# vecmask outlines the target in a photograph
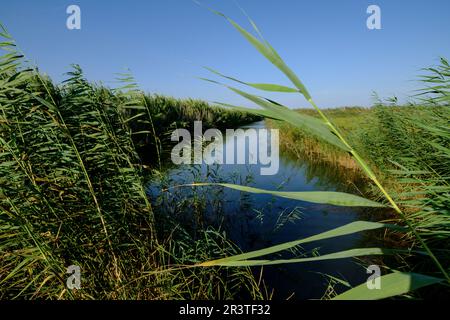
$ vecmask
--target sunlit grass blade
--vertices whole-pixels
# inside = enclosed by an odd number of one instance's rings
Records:
[[[328,260],[341,259],[364,256],[377,255],[382,255],[391,254],[392,250],[385,249],[379,248],[355,248],[357,249],[352,249],[318,256],[302,258],[285,259],[273,260],[249,260],[227,261],[222,261],[216,260],[215,266],[238,267],[263,266],[267,265],[290,264],[295,263],[312,262]],[[199,265],[201,266],[205,266],[205,262]],[[211,266],[208,262],[206,266]]]
[[[284,198],[322,204],[328,204],[337,206],[358,207],[386,207],[385,205],[362,197],[347,193],[328,191],[275,191],[227,183],[194,183],[187,186],[220,186],[240,191],[258,194],[266,194]]]
[[[286,64],[271,45],[265,40],[262,42],[240,26],[234,21],[223,14],[217,11],[210,9],[214,13],[223,17],[252,45],[268,60],[289,78],[294,85],[306,99],[314,108],[330,131],[332,135],[335,135],[338,142],[331,143],[349,152],[364,172],[372,181],[377,187],[387,200],[395,211],[406,224],[414,236],[430,257],[450,284],[450,277],[446,269],[438,258],[432,251],[426,242],[415,228],[413,224],[398,205],[390,193],[381,183],[378,177],[371,168],[366,160],[364,160],[338,129],[320,109],[313,100],[311,96],[303,84],[296,75]],[[432,100],[439,105],[443,101],[448,101],[449,96],[447,91],[441,89],[431,91],[438,94]],[[267,108],[260,103],[262,99],[248,94],[236,89],[228,87],[230,89],[240,95],[245,97],[254,102]],[[448,61],[444,60],[442,70],[435,70],[433,71],[441,76],[443,71],[448,74],[449,66]],[[264,39],[254,23],[250,21],[259,36]],[[282,119],[287,122],[292,123],[289,119]],[[332,142],[331,139],[325,141]],[[324,138],[324,136],[318,136]]]
[[[243,91],[234,87],[229,86],[213,80],[202,78],[200,79],[213,83],[223,85],[232,91],[267,110],[269,115],[273,118],[285,121],[317,137],[322,139],[335,146],[346,151],[350,150],[330,129],[322,120],[307,115],[301,114],[268,99],[264,99],[252,94]],[[247,110],[249,112],[253,111]]]
[[[242,84],[261,90],[265,91],[274,92],[295,93],[296,93],[300,92],[296,89],[282,85],[275,84],[259,83],[251,83],[242,81],[233,77],[227,76],[209,67],[204,67],[204,68],[213,73],[219,76],[233,81]]]
[[[217,104],[238,111],[250,113],[256,115],[263,116],[261,117],[268,118],[278,120],[282,120],[277,114],[268,110],[262,109],[250,108],[238,106],[233,105],[221,102],[213,101]]]
[[[334,145],[344,150],[349,150],[329,129],[322,121],[313,117],[305,115],[302,115],[286,107],[272,102],[266,99],[263,99],[253,95],[232,87],[228,87],[229,89],[243,97],[278,115],[278,117],[287,122]]]
[[[271,45],[266,41],[262,42],[234,21],[222,13],[212,9],[209,9],[214,13],[225,18],[235,29],[239,31],[244,38],[250,43],[265,57],[281,71],[285,74],[298,89],[300,93],[308,100],[312,98],[306,88],[297,76],[286,64],[280,57]],[[254,27],[256,26],[252,24]]]
[[[341,294],[340,294],[331,300],[374,300],[383,299],[407,293],[425,286],[438,283],[445,280],[438,278],[416,273],[395,272],[380,277],[380,281],[381,289],[368,289],[366,282]]]
[[[288,242],[266,248],[253,251],[228,257],[205,262],[200,264],[203,266],[213,266],[218,264],[251,259],[275,253],[293,248],[302,244],[347,235],[359,232],[384,228],[389,228],[398,229],[399,227],[394,225],[365,221],[356,221],[340,227],[312,236],[306,238]]]

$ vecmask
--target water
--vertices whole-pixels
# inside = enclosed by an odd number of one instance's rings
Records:
[[[273,197],[269,195],[258,195],[214,187],[203,187],[194,189],[189,187],[174,190],[169,194],[171,198],[165,210],[186,224],[199,225],[209,225],[220,226],[227,236],[245,252],[311,236],[360,219],[361,209],[322,205]],[[261,176],[259,165],[248,165],[182,166],[168,170],[166,178],[168,185],[175,185],[197,181],[231,182],[266,189],[289,191],[342,191],[347,188],[341,172],[311,161],[293,159],[284,152],[280,152],[280,161],[278,174],[270,176]],[[343,259],[263,267],[263,279],[269,290],[274,289],[274,299],[285,299],[289,297],[296,299],[318,299],[325,293],[329,280],[324,274],[332,275],[355,285],[365,282],[368,276],[364,268],[353,259]],[[310,255],[315,251],[324,254],[364,246],[367,238],[362,234],[355,234],[307,244],[300,250]],[[193,205],[189,201],[194,197],[204,200],[201,219],[195,218]],[[160,185],[156,180],[149,187],[149,193],[155,195],[159,193]],[[242,128],[264,128],[264,122],[258,122]],[[276,257],[293,258],[292,253],[286,253]],[[260,267],[254,267],[253,272],[259,277]],[[342,291],[345,287],[338,285],[335,290]]]

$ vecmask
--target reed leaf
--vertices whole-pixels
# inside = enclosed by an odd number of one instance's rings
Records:
[[[276,191],[257,188],[226,183],[194,183],[187,186],[220,186],[236,190],[258,194],[267,194],[279,197],[321,204],[328,204],[337,206],[358,207],[385,207],[385,205],[362,197],[347,193],[328,191]]]
[[[265,57],[281,71],[285,74],[298,89],[300,93],[304,95],[307,100],[311,99],[309,92],[297,76],[286,64],[281,58],[272,46],[266,41],[260,41],[254,36],[234,21],[222,13],[212,9],[209,9],[214,13],[224,18],[250,43]],[[256,27],[256,26],[253,22],[252,25],[259,34],[260,34]]]
[[[334,229],[302,239],[284,243],[266,248],[253,251],[229,257],[214,260],[201,263],[200,266],[212,266],[227,263],[251,259],[275,253],[293,248],[302,244],[317,241],[343,236],[363,231],[373,230],[383,228],[398,228],[398,226],[387,224],[365,221],[356,221]]]
[[[235,82],[249,86],[260,90],[272,92],[296,93],[299,93],[298,89],[296,89],[282,85],[275,84],[259,83],[251,83],[242,81],[233,77],[227,76],[209,67],[204,66],[204,68],[209,71],[217,75]]]
[[[442,279],[425,275],[416,273],[396,272],[381,276],[380,281],[381,287],[379,290],[375,289],[369,289],[366,283],[362,284],[332,298],[332,300],[374,300],[383,299],[407,293],[425,286],[442,282],[444,280]]]
[[[215,103],[228,108],[232,108],[233,110],[250,113],[256,115],[263,116],[261,117],[268,118],[278,120],[282,120],[276,113],[263,109],[256,109],[244,107],[237,106],[221,102],[214,101],[216,102],[213,103]]]
[[[394,251],[380,248],[357,248],[348,250],[327,254],[320,256],[301,258],[288,259],[270,260],[250,260],[228,261],[222,261],[216,260],[215,266],[238,267],[263,266],[267,265],[290,264],[295,263],[312,262],[328,260],[341,259],[364,256],[375,255],[381,255],[390,254]],[[212,266],[209,264],[205,265],[205,263],[203,263],[198,266]]]
[[[262,98],[257,96],[243,91],[234,87],[229,86],[213,80],[202,78],[200,79],[213,83],[222,85],[241,96],[262,107],[271,118],[282,120],[287,122],[313,135],[326,141],[331,144],[336,146],[341,149],[347,151],[351,151],[330,129],[324,122],[317,118],[299,113],[271,100]],[[256,113],[258,112],[248,108],[240,107],[240,110],[250,112]]]
[[[349,152],[364,172],[373,182],[389,202],[391,206],[408,227],[411,232],[443,275],[449,284],[450,282],[450,277],[446,269],[416,229],[413,224],[398,205],[392,196],[380,182],[377,176],[372,170],[368,164],[348,142],[338,129],[319,108],[314,101],[301,81],[285,63],[269,43],[265,40],[261,41],[240,26],[222,13],[209,9],[214,13],[224,18],[252,45],[268,60],[287,76],[300,92],[314,108],[322,119],[324,125],[327,126],[331,135],[335,135],[337,142],[332,139],[325,140]],[[230,89],[236,93],[270,110],[275,111],[276,104],[268,104],[263,100],[257,97],[227,86]],[[434,103],[440,104],[448,101],[448,92],[440,88],[435,89],[431,89],[431,93],[438,93],[438,95],[433,97]],[[448,63],[444,58],[442,70],[430,70],[442,77],[442,72],[448,73]],[[289,109],[281,107],[280,113],[285,112],[286,114],[278,116],[287,122],[292,123],[292,119],[284,119],[288,114]],[[253,21],[249,21],[257,33],[262,38],[261,34]],[[434,76],[433,81],[439,83],[442,79],[436,79]],[[322,138],[329,138],[327,134],[319,135]],[[302,128],[308,128],[307,124],[299,127]],[[289,110],[293,113],[295,111]]]

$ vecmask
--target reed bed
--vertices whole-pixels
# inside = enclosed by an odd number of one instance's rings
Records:
[[[0,45],[0,186],[0,299],[185,299],[232,298],[244,291],[251,298],[256,299],[262,297],[250,270],[213,269],[194,272],[184,266],[214,254],[227,255],[239,253],[236,248],[213,229],[203,230],[195,239],[180,226],[155,213],[146,194],[142,160],[137,145],[148,139],[157,150],[149,160],[155,168],[160,158],[158,152],[164,149],[164,136],[174,127],[182,127],[194,120],[205,120],[212,125],[215,117],[220,117],[223,126],[228,120],[234,124],[250,120],[245,114],[211,107],[205,102],[146,95],[138,90],[129,76],[122,76],[122,86],[113,90],[87,82],[79,66],[74,65],[63,84],[57,85],[26,62],[9,34],[3,27],[0,36],[5,39]],[[68,290],[66,268],[72,265],[80,266],[82,290]]]
[[[263,119],[262,117],[245,112],[231,110],[221,107],[213,105],[201,100],[189,99],[180,99],[154,94],[155,95],[138,93],[133,94],[145,108],[143,110],[131,109],[127,110],[127,116],[136,120],[129,122],[129,126],[133,133],[133,137],[138,153],[145,164],[155,167],[158,163],[163,165],[170,156],[170,151],[173,144],[169,138],[174,129],[182,128],[193,130],[194,121],[202,121],[202,126],[205,130],[209,128],[215,128],[221,130],[228,128],[234,128]]]

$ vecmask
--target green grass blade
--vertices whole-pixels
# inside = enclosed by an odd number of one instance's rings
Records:
[[[283,120],[278,115],[273,112],[263,109],[257,109],[244,107],[238,106],[233,105],[221,102],[214,101],[214,103],[215,103],[228,108],[231,108],[237,111],[245,112],[257,115],[262,116],[265,118],[268,118],[278,120]]]
[[[322,204],[328,204],[337,206],[356,207],[385,207],[385,205],[362,197],[347,193],[327,191],[275,191],[226,183],[195,183],[188,186],[220,186],[236,190],[258,194],[265,194],[296,200]]]
[[[251,83],[242,81],[233,77],[227,76],[209,67],[204,67],[204,68],[213,73],[219,76],[233,81],[242,84],[261,90],[265,91],[274,92],[295,93],[296,93],[300,92],[298,90],[293,88],[281,85],[276,84],[258,83]]]
[[[441,282],[444,279],[441,279],[425,275],[414,273],[395,272],[381,277],[380,279],[381,283],[381,289],[368,289],[366,283],[360,285],[334,297],[332,300],[374,300],[383,299],[403,294],[425,286]]]
[[[344,150],[349,150],[329,129],[322,121],[311,116],[303,115],[288,108],[274,103],[270,101],[266,100],[232,87],[227,87],[231,90],[241,96],[259,105],[265,109],[271,111],[283,120],[324,140]]]
[[[266,248],[232,256],[205,262],[200,264],[202,266],[213,266],[218,264],[251,259],[271,254],[290,249],[299,245],[306,243],[347,235],[363,231],[372,230],[382,228],[399,228],[393,225],[373,222],[365,221],[357,221],[322,233],[302,239],[297,240],[284,243]]]
[[[247,85],[264,91],[275,92],[293,93],[297,93],[299,91],[298,90],[285,86],[276,84],[258,83],[246,83]]]
[[[393,253],[389,250],[380,248],[355,248],[357,249],[352,249],[319,256],[303,258],[288,259],[272,260],[249,260],[229,261],[225,261],[217,262],[214,266],[239,267],[259,266],[268,265],[289,264],[296,263],[311,262],[327,260],[341,259],[364,256],[375,255],[383,255]]]
[[[251,101],[265,109],[272,119],[273,118],[285,121],[321,139],[322,139],[335,146],[346,151],[350,150],[330,129],[322,120],[307,115],[301,114],[281,105],[267,99],[264,99],[252,94],[245,92],[234,87],[229,86],[213,80],[201,78],[203,80],[224,86],[241,96]],[[249,109],[248,112],[256,112]]]
[[[212,12],[226,19],[236,30],[266,58],[273,64],[290,79],[293,84],[299,89],[300,93],[304,95],[307,100],[311,100],[311,96],[306,88],[297,76],[285,63],[281,58],[274,48],[263,38],[261,33],[254,22],[250,18],[249,20],[252,26],[257,33],[263,40],[263,43],[233,20],[222,13],[218,11],[211,8],[207,8]],[[198,1],[194,0],[197,4],[201,5]],[[247,14],[247,18],[249,18]]]
[[[243,35],[246,40],[250,43],[265,57],[281,71],[285,74],[304,96],[308,100],[312,98],[306,88],[294,72],[289,68],[270,44],[266,41],[262,42],[255,37],[247,31],[234,21],[223,14],[216,11],[214,12],[225,18],[235,28]]]

